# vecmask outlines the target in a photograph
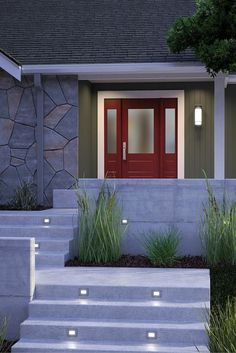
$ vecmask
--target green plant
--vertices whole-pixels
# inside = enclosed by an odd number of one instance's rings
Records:
[[[177,249],[180,241],[178,229],[174,227],[170,227],[167,231],[149,231],[145,237],[144,246],[148,256],[153,265],[164,266],[172,266],[177,260],[176,253],[177,255]]]
[[[7,325],[7,321],[5,317],[0,323],[0,352],[4,352],[8,349],[6,341]]]
[[[216,307],[211,310],[210,318],[206,329],[209,339],[209,349],[211,353],[220,352],[229,353],[236,352],[236,299],[230,301],[228,300],[224,308]]]
[[[8,205],[10,208],[18,210],[32,210],[36,209],[37,206],[36,199],[34,192],[33,184],[28,181],[24,181],[16,188],[15,192]]]
[[[97,199],[93,201],[89,200],[86,190],[77,193],[77,200],[79,212],[79,232],[75,242],[76,250],[81,261],[85,263],[104,263],[118,260],[121,255],[121,243],[124,231],[124,230],[121,224],[121,209],[118,203],[116,191],[110,189],[108,185],[104,182],[99,192]]]
[[[209,265],[214,266],[221,264],[228,265],[236,265],[236,203],[228,200],[224,190],[221,202],[217,201],[213,190],[207,179],[206,180],[208,198],[208,202],[206,206],[204,206],[204,214],[201,227],[201,233],[200,233],[205,256]]]

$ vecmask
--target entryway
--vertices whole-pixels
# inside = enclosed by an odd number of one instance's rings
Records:
[[[177,178],[177,98],[160,98],[156,99],[104,99],[104,136],[105,168],[104,172],[107,177],[114,178]]]

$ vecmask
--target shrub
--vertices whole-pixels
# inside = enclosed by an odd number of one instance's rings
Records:
[[[206,180],[208,196],[208,202],[204,209],[204,214],[201,229],[201,238],[205,256],[209,265],[213,266],[221,264],[228,265],[236,265],[236,203],[227,200],[225,190],[223,193],[222,201],[218,202],[215,196],[212,188],[207,180]]]
[[[121,242],[124,231],[121,222],[121,209],[118,203],[115,189],[111,191],[105,181],[99,192],[97,199],[91,202],[85,190],[81,193],[77,192],[77,200],[79,212],[79,233],[75,243],[76,251],[81,261],[85,263],[104,263],[116,261],[121,257]]]
[[[5,352],[8,348],[8,346],[5,340],[6,340],[7,326],[7,321],[5,317],[1,322],[0,320],[0,352]]]
[[[33,184],[31,182],[27,181],[28,182],[24,181],[16,188],[15,192],[8,205],[10,209],[23,210],[32,210],[36,209],[37,205],[36,199],[33,188]]]
[[[148,258],[149,258],[153,265],[164,266],[172,266],[177,260],[177,249],[180,241],[179,236],[179,232],[176,227],[171,227],[166,231],[157,232],[155,231],[149,231],[148,235],[145,237],[144,246],[147,253]]]
[[[225,308],[216,307],[211,310],[210,318],[208,324],[206,328],[208,334],[209,340],[209,348],[210,352],[220,352],[229,353],[236,352],[236,299],[227,302]]]

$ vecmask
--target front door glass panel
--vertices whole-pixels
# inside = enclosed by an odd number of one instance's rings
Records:
[[[107,152],[110,154],[114,153],[114,155],[117,151],[117,110],[115,109],[107,109]]]
[[[134,154],[154,153],[154,109],[128,109],[128,153]]]
[[[166,108],[168,109],[165,109],[165,153],[167,154],[171,154],[175,153],[175,144],[176,146],[175,139],[176,130],[175,127],[175,109],[170,108]]]

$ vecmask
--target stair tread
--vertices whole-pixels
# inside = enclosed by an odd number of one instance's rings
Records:
[[[38,348],[47,349],[66,350],[74,350],[95,351],[100,351],[104,352],[108,351],[121,352],[121,351],[126,352],[148,352],[150,349],[150,352],[187,353],[196,353],[196,347],[188,345],[164,345],[156,344],[152,343],[150,348],[150,344],[130,344],[128,343],[124,345],[120,344],[110,343],[105,344],[101,344],[101,342],[87,342],[85,343],[68,340],[69,341],[48,340],[44,340],[44,342],[33,340],[27,340],[21,339],[14,347],[21,348]],[[207,353],[209,352],[206,346],[198,346],[199,352],[203,353]]]
[[[198,302],[200,301],[192,302],[184,302],[175,301],[177,302],[171,301],[156,300],[136,301],[125,301],[121,300],[117,301],[99,300],[90,299],[87,297],[82,298],[74,299],[65,299],[67,300],[59,299],[34,299],[29,305],[53,305],[64,306],[71,305],[104,306],[117,306],[134,307],[138,306],[139,307],[160,307],[177,308],[175,307],[182,308],[209,308],[209,302]]]
[[[17,229],[41,229],[63,229],[68,230],[75,229],[78,227],[75,225],[59,225],[47,225],[41,224],[43,225],[37,224],[24,224],[26,225],[20,224],[5,224],[1,223],[0,230],[1,232],[1,229],[12,229],[10,228]]]
[[[86,320],[82,319],[74,320],[62,319],[58,320],[48,320],[48,318],[42,318],[38,319],[34,318],[29,318],[20,325],[22,326],[48,326],[71,327],[98,327],[119,328],[122,326],[123,329],[124,327],[131,328],[141,328],[145,329],[149,328],[156,329],[186,329],[205,330],[205,326],[204,322],[191,322],[187,321],[179,323],[180,322],[162,322],[158,321],[154,323],[153,321],[149,322],[146,321],[144,322],[116,320],[103,320],[105,321],[97,320]]]

